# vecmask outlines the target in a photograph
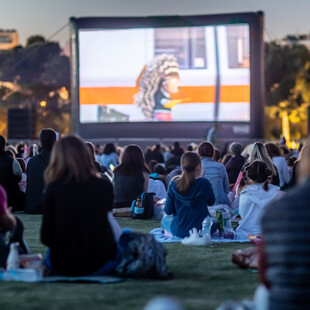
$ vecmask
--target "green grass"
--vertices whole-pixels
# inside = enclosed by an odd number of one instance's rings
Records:
[[[120,283],[103,285],[93,284],[33,283],[35,284],[4,282],[0,282],[0,310],[13,309],[68,310],[125,309],[142,309],[149,299],[161,295],[172,296],[180,300],[187,310],[202,309],[214,309],[222,302],[228,299],[240,300],[251,297],[258,283],[258,275],[246,270],[242,270],[231,263],[231,254],[234,249],[246,247],[250,244],[215,244],[209,247],[184,246],[180,244],[164,244],[168,251],[167,262],[170,270],[174,275],[174,279],[169,281],[149,280],[131,280]],[[41,217],[36,215],[20,215],[26,229],[25,234],[33,253],[45,252],[46,248],[40,244],[39,235]],[[148,232],[153,228],[159,226],[159,222],[124,219],[118,219],[122,228],[129,227],[141,232]]]

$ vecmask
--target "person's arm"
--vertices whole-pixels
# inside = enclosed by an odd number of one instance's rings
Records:
[[[17,181],[20,182],[22,178],[22,170],[20,166],[20,165],[16,159],[13,159],[12,165],[13,173],[16,177]]]
[[[167,215],[174,214],[175,214],[175,207],[174,203],[175,201],[172,189],[170,188],[174,185],[171,184],[168,189],[168,191],[165,205],[164,210]]]
[[[230,190],[229,181],[228,175],[226,170],[224,165],[223,168],[223,173],[224,177],[223,184],[224,191],[226,195],[228,194]]]
[[[147,172],[143,172],[144,185],[143,186],[143,192],[147,192],[148,188],[149,178],[149,174]]]
[[[289,184],[290,180],[290,176],[288,167],[286,162],[284,158],[283,157],[282,163],[283,169],[282,167],[283,172],[283,176],[284,182],[285,184]]]
[[[52,189],[49,185],[46,190],[43,199],[43,213],[41,229],[41,241],[44,245],[49,246],[49,247],[53,245],[54,239],[53,230],[54,232],[54,217],[55,215],[53,209],[53,200]]]

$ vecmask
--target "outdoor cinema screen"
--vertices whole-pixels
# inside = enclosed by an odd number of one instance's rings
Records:
[[[116,29],[78,29],[79,43],[79,87],[80,123],[124,122],[223,121],[250,121],[250,52],[249,25],[245,23],[225,25],[193,27]]]

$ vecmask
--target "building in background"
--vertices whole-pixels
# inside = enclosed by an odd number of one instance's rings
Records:
[[[9,50],[13,48],[18,45],[19,45],[19,37],[17,31],[13,29],[7,30],[0,29],[0,52],[3,51]]]

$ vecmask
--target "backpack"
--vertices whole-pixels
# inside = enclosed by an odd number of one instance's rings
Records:
[[[153,217],[154,213],[154,209],[153,204],[154,206],[154,201],[153,196],[154,198],[155,193],[145,193],[145,192],[140,195],[134,200],[133,201],[131,205],[131,217],[134,219],[149,219]],[[136,204],[137,198],[141,200],[142,207],[137,209]]]
[[[120,238],[119,243],[121,258],[120,262],[116,268],[116,272],[118,276],[126,277],[141,278],[164,279],[171,279],[172,275],[168,270],[166,262],[166,250],[163,246],[155,240],[153,235],[149,234],[127,231],[122,234]]]

